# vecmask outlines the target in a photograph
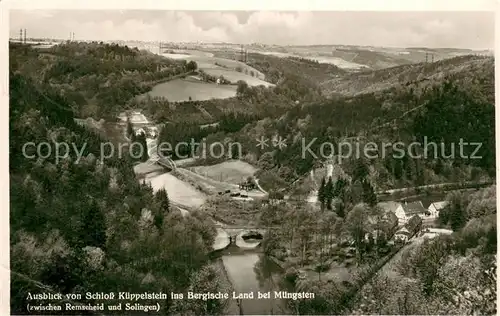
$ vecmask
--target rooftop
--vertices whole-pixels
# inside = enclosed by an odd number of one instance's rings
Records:
[[[433,207],[437,210],[443,209],[443,208],[447,206],[448,202],[449,201],[441,201],[432,203],[430,204],[435,206]]]
[[[378,207],[385,211],[389,211],[395,213],[396,209],[401,205],[401,203],[392,201],[384,201],[386,202],[381,202],[377,203],[377,207]]]
[[[402,206],[406,216],[411,216],[413,215],[425,213],[427,211],[423,206],[422,202],[420,201],[416,201],[412,202],[406,202],[402,204]]]

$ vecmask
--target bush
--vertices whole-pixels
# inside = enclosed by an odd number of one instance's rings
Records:
[[[293,284],[295,283],[298,277],[299,273],[297,269],[293,267],[289,267],[285,272],[285,277],[284,275],[285,280],[292,283]]]

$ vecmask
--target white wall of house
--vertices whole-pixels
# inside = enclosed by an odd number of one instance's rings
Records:
[[[406,224],[407,220],[408,220],[406,216],[402,205],[399,205],[395,212],[396,217],[397,215],[398,221],[398,225],[401,226]]]
[[[437,218],[439,215],[439,211],[435,206],[433,202],[429,207],[428,210],[431,214],[430,217],[435,218]]]

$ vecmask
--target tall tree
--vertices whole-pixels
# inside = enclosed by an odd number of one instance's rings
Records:
[[[323,178],[320,186],[318,190],[318,201],[320,202],[321,208],[322,209],[324,209],[326,200],[325,189],[325,184],[326,186],[325,179],[326,178]]]
[[[82,220],[81,234],[84,246],[93,246],[97,247],[104,248],[106,243],[106,223],[104,214],[95,200],[92,200],[87,208],[84,212]]]
[[[369,174],[369,170],[367,166],[363,160],[361,159],[356,159],[354,165],[352,176],[352,182],[356,182],[358,180],[362,180]]]
[[[327,209],[330,210],[332,209],[333,193],[333,184],[332,177],[329,177],[327,182],[325,186],[325,201]]]
[[[163,188],[162,188],[155,193],[155,197],[160,206],[160,209],[164,212],[169,212],[170,203],[167,191]]]
[[[127,120],[126,134],[128,138],[132,139],[132,138],[134,134],[134,132],[132,124],[130,120],[130,117],[128,117]]]
[[[368,205],[372,206],[376,205],[377,201],[377,197],[371,184],[368,180],[364,179],[362,183],[363,191],[363,202],[367,203]]]
[[[368,207],[364,204],[357,204],[348,214],[345,222],[347,223],[346,229],[350,234],[354,241],[356,249],[357,259],[358,264],[362,261],[362,245],[366,231],[366,222],[368,211]]]

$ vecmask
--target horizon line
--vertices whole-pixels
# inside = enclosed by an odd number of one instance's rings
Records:
[[[220,42],[214,41],[210,42],[204,41],[188,41],[184,42],[180,41],[149,40],[143,40],[135,39],[131,40],[113,39],[102,40],[90,39],[69,39],[44,37],[44,38],[36,37],[38,38],[26,38],[26,40],[48,40],[65,42],[69,41],[74,42],[110,42],[114,43],[119,42],[128,42],[151,43],[161,43],[184,44],[210,44],[227,45],[250,46],[255,45],[281,47],[303,47],[326,46],[341,46],[350,47],[373,48],[411,49],[454,49],[459,50],[482,51],[494,51],[494,48],[446,47],[411,46],[379,46],[359,44],[320,44],[322,43],[314,44],[286,44],[282,45],[278,44],[269,44],[256,42],[248,43],[224,42]],[[9,42],[18,42],[19,38],[15,36],[13,37],[9,37]]]

